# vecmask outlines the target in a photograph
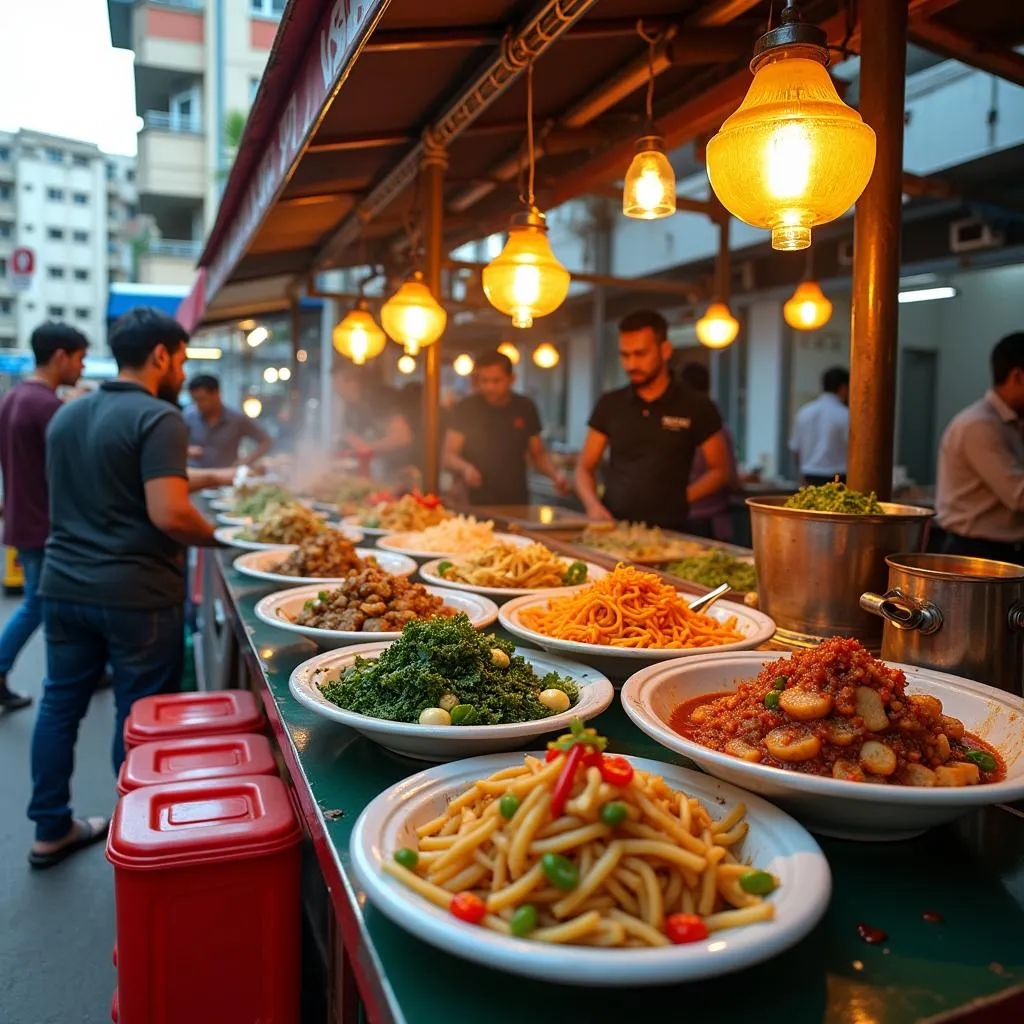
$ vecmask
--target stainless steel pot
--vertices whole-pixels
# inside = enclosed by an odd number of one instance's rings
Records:
[[[1007,563],[949,555],[923,554],[896,554],[885,559],[889,567],[888,588],[885,593],[865,592],[859,600],[862,608],[884,620],[882,658],[945,671],[1020,694],[1024,688],[1024,568]]]
[[[786,497],[748,498],[757,575],[759,607],[777,623],[781,640],[811,643],[833,636],[857,637],[869,648],[878,648],[882,637],[882,621],[860,608],[859,597],[866,590],[882,591],[887,579],[886,555],[922,548],[926,524],[934,513],[929,509],[883,502],[884,515],[837,514],[784,508]]]

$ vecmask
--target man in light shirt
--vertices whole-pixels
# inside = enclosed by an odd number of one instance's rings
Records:
[[[801,408],[797,415],[789,446],[798,464],[802,481],[812,487],[831,482],[838,476],[841,481],[845,482],[849,436],[849,372],[842,368],[831,368],[824,373],[822,380],[823,392],[819,397]]]
[[[946,429],[940,444],[937,490],[937,516],[939,525],[946,531],[943,552],[1024,565],[1024,383],[1024,331],[1004,337],[991,352],[992,387],[983,398],[959,413]]]

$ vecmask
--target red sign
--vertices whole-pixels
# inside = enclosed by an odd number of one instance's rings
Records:
[[[318,124],[328,97],[336,90],[368,32],[372,29],[389,0],[335,0],[321,21],[318,33],[318,45],[313,46],[298,76],[277,128],[276,139],[267,149],[254,174],[234,222],[208,267],[205,295],[208,300],[214,296],[245,251],[257,229],[286,180],[308,137]]]
[[[30,286],[35,266],[35,255],[33,250],[27,247],[18,247],[13,250],[10,259],[10,282],[13,289],[17,291],[26,291]]]

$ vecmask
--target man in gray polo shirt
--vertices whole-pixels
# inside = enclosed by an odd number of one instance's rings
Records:
[[[135,309],[124,315],[112,328],[108,342],[119,369],[118,379],[104,383],[97,392],[64,406],[53,418],[46,438],[51,527],[40,585],[47,646],[47,673],[32,742],[33,793],[29,811],[37,835],[28,859],[34,868],[47,868],[106,834],[106,818],[73,819],[69,801],[77,730],[93,692],[109,663],[116,708],[113,754],[115,773],[124,759],[123,724],[135,700],[179,687],[184,653],[185,546],[213,546],[213,529],[189,500],[189,489],[224,481],[225,473],[186,469],[187,430],[175,402],[184,378],[186,332],[175,321],[152,309]]]
[[[188,385],[192,403],[184,411],[185,422],[188,428],[189,465],[210,468],[254,463],[264,456],[271,448],[271,439],[257,423],[243,413],[225,406],[222,399],[218,377],[204,373],[192,379]],[[247,438],[255,441],[255,446],[240,462],[239,453],[241,442]]]
[[[937,516],[939,525],[947,532],[943,552],[1024,565],[1024,331],[1005,336],[991,351],[992,386],[984,397],[957,415],[945,431],[940,445],[937,490]]]

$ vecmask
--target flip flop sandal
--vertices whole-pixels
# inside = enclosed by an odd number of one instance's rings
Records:
[[[101,841],[106,837],[110,824],[109,819],[104,818],[102,827],[94,828],[91,822],[86,819],[75,819],[76,823],[80,828],[79,835],[75,840],[64,845],[58,849],[47,853],[30,852],[28,856],[29,863],[32,868],[38,870],[44,870],[55,866],[75,853],[89,846]]]

